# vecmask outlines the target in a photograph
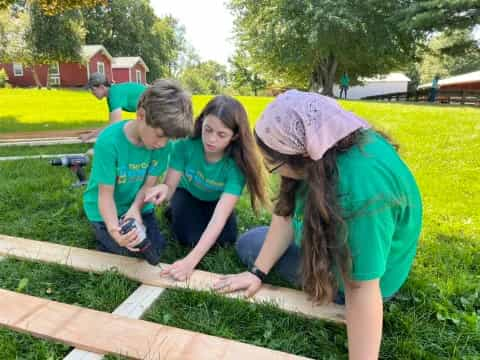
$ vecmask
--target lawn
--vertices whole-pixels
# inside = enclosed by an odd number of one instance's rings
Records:
[[[381,352],[382,359],[456,359],[471,360],[480,358],[480,158],[480,108],[393,104],[351,101],[341,103],[344,107],[362,116],[394,138],[400,145],[400,153],[415,174],[423,195],[424,209],[424,225],[417,257],[410,277],[397,298],[385,305],[384,337]],[[168,290],[144,317],[148,320],[319,359],[343,359],[347,356],[345,327],[285,313],[270,306],[255,305],[210,294],[180,290]],[[72,190],[69,186],[74,180],[73,175],[65,168],[53,168],[44,160],[0,162],[0,233],[88,248],[94,248],[94,238],[82,210],[81,190]],[[0,287],[100,310],[111,311],[139,285],[112,272],[101,275],[84,274],[62,267],[8,259],[0,262]],[[61,100],[47,115],[40,110],[37,117],[16,101],[14,91],[33,105],[36,92],[41,91],[52,97],[48,103],[54,103],[54,90],[0,90],[0,131],[26,131],[42,129],[43,121],[62,129],[83,126],[81,122],[95,124],[99,116],[106,115],[106,105],[86,93],[65,91],[64,97],[74,94],[86,102],[72,101],[69,106],[61,107]],[[0,353],[3,359],[61,359],[68,351],[68,347],[6,330],[0,330]],[[244,270],[233,252],[233,248],[213,250],[198,267],[209,271],[226,273]],[[36,148],[0,147],[0,156],[39,153],[73,153],[85,151],[86,145],[63,146]],[[254,216],[244,195],[237,209],[241,231],[269,221],[269,215],[265,212],[259,217]],[[253,121],[271,98],[241,98]],[[189,251],[171,241],[162,260],[169,263]],[[209,97],[193,97],[197,113]],[[168,235],[161,208],[156,215]],[[13,97],[6,101],[3,96],[7,92]],[[279,283],[275,276],[270,276],[270,282]],[[271,182],[274,187],[278,179],[272,178]]]
[[[89,129],[104,126],[108,119],[108,110],[106,100],[100,101],[87,91],[83,90],[11,89],[0,89],[0,133],[23,131],[32,131],[78,129]],[[272,98],[258,98],[240,97],[247,104],[250,118],[255,119]],[[212,96],[193,96],[194,113],[198,114]],[[134,113],[123,112],[123,118],[134,118]]]

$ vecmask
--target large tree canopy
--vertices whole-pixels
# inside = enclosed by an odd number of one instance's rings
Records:
[[[401,19],[402,25],[405,29],[412,28],[417,31],[432,32],[437,31],[471,29],[476,25],[480,24],[480,1],[476,0],[416,0],[399,12]]]
[[[422,60],[419,67],[420,78],[422,83],[428,83],[436,74],[443,78],[461,74],[478,70],[480,69],[480,49],[477,43],[473,39],[471,32],[464,30],[440,33],[430,39],[427,45],[426,49],[422,50]],[[467,43],[471,45],[466,47]]]
[[[86,42],[90,44],[103,44],[113,56],[141,56],[150,69],[148,76],[149,81],[162,76],[169,76],[172,64],[177,58],[182,45],[182,33],[178,28],[176,20],[170,17],[158,18],[147,0],[110,0],[107,6],[99,6],[92,8],[87,8],[83,10],[85,25],[87,31]]]
[[[37,0],[30,2],[18,2],[13,6],[0,12],[0,62],[20,62],[32,66],[33,75],[37,86],[41,86],[33,65],[65,61],[80,61],[80,53],[84,38],[84,32],[81,22],[81,17],[78,10],[70,10],[53,15],[46,14]]]
[[[82,26],[81,16],[78,10],[69,10],[53,15],[46,14],[43,10],[38,2],[33,2],[30,7],[30,26],[26,34],[27,44],[33,53],[33,61],[36,63],[67,62],[80,61],[81,46],[84,42],[85,32]]]
[[[413,32],[400,29],[393,17],[412,1],[407,0],[300,0],[296,1],[282,0],[230,0],[230,6],[235,17],[235,31],[239,47],[248,51],[254,61],[272,74],[284,77],[299,86],[307,86],[315,91],[323,87],[323,94],[332,95],[333,82],[340,72],[347,71],[351,77],[368,76],[388,72],[407,63],[413,55],[415,44]]]
[[[40,7],[45,14],[52,15],[58,14],[63,12],[67,10],[76,9],[95,6],[101,4],[106,4],[108,0],[33,0],[32,2],[36,2]],[[4,9],[9,7],[9,6],[20,2],[24,4],[27,3],[27,0],[20,1],[16,0],[0,0],[0,9]]]

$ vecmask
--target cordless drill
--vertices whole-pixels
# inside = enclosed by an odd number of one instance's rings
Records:
[[[51,165],[56,166],[62,166],[69,167],[72,172],[78,177],[78,181],[71,186],[78,187],[87,184],[87,181],[85,171],[83,167],[87,165],[90,161],[88,156],[84,155],[67,155],[62,157],[53,159],[50,162]]]
[[[138,236],[140,241],[135,247],[146,260],[149,264],[153,265],[157,265],[160,261],[160,256],[158,251],[149,239],[147,238],[145,226],[139,223],[133,218],[127,218],[121,217],[119,223],[120,227],[120,234],[124,235],[128,233],[133,229],[137,229]]]

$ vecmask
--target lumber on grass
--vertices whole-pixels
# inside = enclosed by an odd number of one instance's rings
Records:
[[[199,290],[210,291],[214,283],[222,275],[203,271],[195,270],[190,278],[186,281],[181,282],[160,276],[161,266],[152,266],[140,259],[122,256],[85,249],[55,244],[44,241],[38,241],[4,235],[0,235],[0,255],[9,256],[36,261],[62,264],[83,271],[102,272],[114,269],[128,278],[150,285],[168,288],[185,288]],[[281,309],[291,312],[303,314],[307,316],[343,323],[345,322],[344,313],[344,307],[336,304],[316,305],[301,291],[264,284],[258,292],[250,300],[259,303],[265,302],[274,304]],[[227,296],[243,298],[243,293],[234,293]]]
[[[43,159],[58,158],[66,156],[82,156],[85,154],[43,154],[39,155],[30,155],[16,156],[12,156],[0,157],[0,161],[15,161],[20,160],[39,159]]]
[[[36,146],[53,145],[66,144],[72,144],[91,143],[96,140],[89,140],[84,142],[77,137],[62,137],[60,138],[47,138],[25,139],[6,139],[0,140],[0,146]]]
[[[133,319],[139,319],[151,306],[159,297],[165,289],[158,287],[145,285],[141,285],[121,304],[116,308],[112,314],[123,316]],[[102,360],[104,355],[90,352],[79,349],[73,349],[63,360]]]
[[[272,360],[285,359],[306,359],[301,357],[217,337],[153,323],[66,304],[0,289],[0,325],[17,331],[26,332],[38,337],[59,341],[82,349],[99,353],[115,354],[136,359],[160,360],[173,360],[177,359],[188,360],[210,360],[214,359],[231,360],[260,359]]]

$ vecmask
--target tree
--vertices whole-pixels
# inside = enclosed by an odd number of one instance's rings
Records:
[[[259,73],[255,68],[250,57],[245,50],[238,49],[237,51],[231,59],[229,59],[232,69],[230,73],[233,88],[238,89],[247,86],[249,87],[255,96],[257,96],[258,90],[265,89],[267,82]]]
[[[450,38],[448,46],[441,48],[436,47],[435,51],[439,57],[445,55],[449,56],[454,55],[460,56],[468,55],[477,45],[473,39],[459,34],[463,32],[466,34],[471,33],[475,26],[480,23],[480,2],[477,0],[416,0],[399,12],[399,18],[400,26],[407,31],[413,31],[421,38],[428,38],[436,34],[441,33]]]
[[[30,9],[30,26],[26,34],[27,42],[32,50],[35,63],[68,62],[81,61],[81,49],[85,36],[85,31],[82,25],[80,12],[77,10],[69,10],[53,15],[46,14],[40,6],[39,2],[32,2]]]
[[[428,43],[426,49],[422,51],[422,59],[419,68],[422,83],[428,83],[437,73],[441,77],[446,77],[474,71],[480,69],[480,50],[479,46],[473,38],[472,34],[467,30],[459,30],[457,31],[440,33],[432,37]]]
[[[2,18],[8,22],[3,26],[6,31],[0,35],[3,39],[0,43],[5,43],[6,47],[1,52],[2,62],[21,62],[31,67],[36,85],[41,87],[35,68],[35,64],[47,64],[62,61],[80,61],[80,54],[84,36],[84,32],[81,22],[81,17],[78,10],[70,10],[54,15],[45,14],[38,1],[19,3],[4,11]]]
[[[107,0],[37,0],[37,2],[45,14],[50,15],[54,15],[69,10],[74,9],[78,9],[84,7],[92,7],[101,4],[106,4]],[[21,1],[15,0],[2,0],[0,3],[0,9],[4,9],[16,3],[22,3],[23,6],[27,1],[25,0]]]
[[[253,61],[274,76],[282,76],[301,87],[307,86],[316,92],[321,87],[323,94],[332,95],[334,79],[346,70],[351,77],[368,76],[384,73],[403,66],[410,60],[414,53],[415,39],[413,31],[405,31],[398,26],[393,17],[411,1],[407,0],[300,0],[296,1],[282,0],[230,0],[230,6],[235,17],[235,32],[239,47],[246,50],[251,54]]]
[[[103,44],[113,56],[141,56],[149,68],[148,79],[150,81],[162,76],[170,75],[172,69],[182,45],[181,31],[176,20],[172,17],[158,18],[147,0],[110,0],[107,6],[97,6],[93,8],[87,8],[83,10],[85,25],[87,30],[86,43],[91,44]]]
[[[175,77],[179,77],[185,69],[199,65],[201,61],[200,57],[193,46],[189,43],[185,41],[176,63]]]
[[[402,25],[405,29],[414,29],[419,32],[425,32],[427,33],[444,31],[448,29],[453,30],[460,30],[471,29],[480,23],[480,2],[477,0],[417,0],[412,2],[402,10],[399,14]]]
[[[208,61],[202,62],[186,67],[180,75],[179,79],[185,88],[195,94],[221,94],[227,85],[227,70],[225,66],[211,60]]]
[[[27,11],[14,11],[10,9],[0,10],[0,62],[4,63],[8,63],[16,61],[30,63],[33,61],[32,57],[32,53],[26,43],[26,33],[30,25],[30,17]]]

